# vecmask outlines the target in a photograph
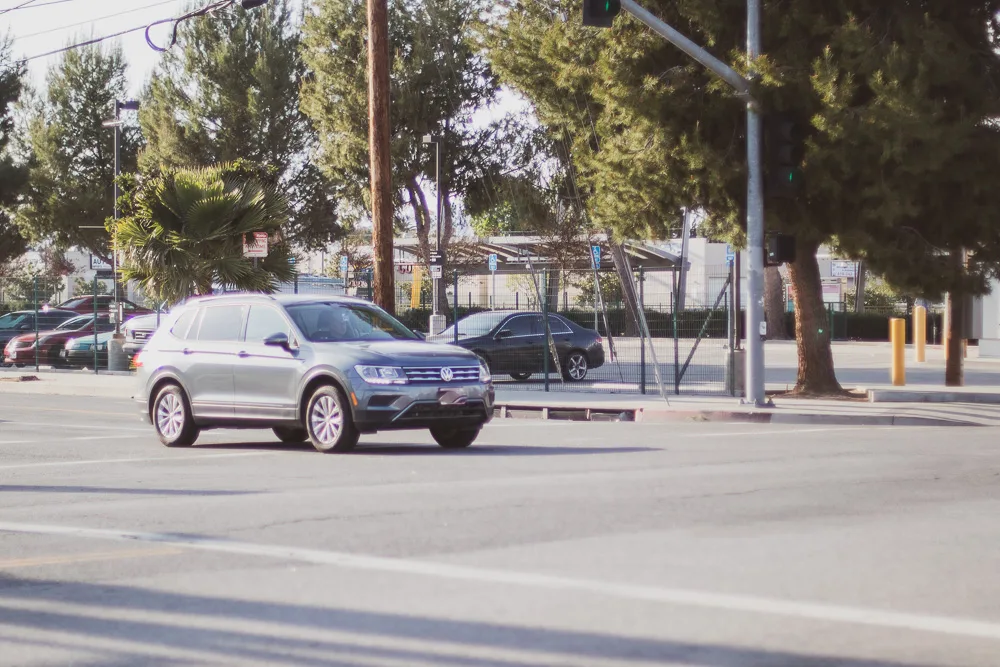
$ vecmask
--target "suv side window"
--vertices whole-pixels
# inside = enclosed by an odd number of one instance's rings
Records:
[[[171,329],[171,334],[179,339],[184,340],[189,338],[189,331],[196,315],[197,311],[193,310],[189,310],[181,314]]]
[[[245,334],[245,341],[251,343],[261,343],[267,338],[275,334],[283,333],[291,338],[291,332],[288,323],[277,310],[268,306],[254,305],[250,307]]]
[[[201,341],[238,341],[242,330],[243,318],[246,307],[241,305],[206,306],[203,310],[197,337]]]

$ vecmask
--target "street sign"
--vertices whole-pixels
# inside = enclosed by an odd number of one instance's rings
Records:
[[[339,269],[342,277],[346,277],[349,267],[349,261],[347,255],[341,255],[339,262]]]
[[[92,270],[103,271],[111,271],[113,267],[111,264],[94,255],[90,255],[90,267]]]
[[[831,264],[831,276],[839,278],[855,278],[856,274],[856,263],[852,261],[833,261]]]
[[[253,232],[252,237],[249,243],[246,234],[243,238],[243,249],[244,257],[251,258],[266,258],[268,254],[268,232]]]
[[[592,263],[594,268],[600,268],[601,260],[601,248],[598,244],[591,247],[592,255]]]
[[[488,257],[488,266],[490,272],[497,272],[498,259],[497,254],[490,254]]]
[[[431,271],[431,275],[432,279],[439,279],[443,277],[443,266],[439,264],[435,264],[430,267]]]
[[[727,262],[733,262],[735,259],[735,251],[730,244],[726,244],[726,258]]]

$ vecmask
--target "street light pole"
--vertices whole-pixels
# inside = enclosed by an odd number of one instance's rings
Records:
[[[118,290],[118,269],[116,240],[117,223],[119,216],[118,200],[120,196],[118,181],[121,171],[121,110],[127,110],[138,111],[140,102],[133,100],[122,102],[116,99],[113,103],[113,119],[103,123],[103,127],[112,127],[114,131],[114,172],[113,195],[113,217],[116,227],[112,239],[112,280],[115,328],[115,336],[120,335],[119,299]]]
[[[441,261],[441,222],[443,214],[442,179],[442,161],[441,157],[442,143],[442,137],[434,135],[424,135],[423,144],[433,144],[435,148],[435,176],[436,198],[436,234],[435,253],[437,261]],[[432,279],[432,289],[433,295],[432,314],[436,316],[439,312],[439,278],[435,276]]]

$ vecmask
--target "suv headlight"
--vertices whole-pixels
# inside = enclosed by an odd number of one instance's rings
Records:
[[[491,382],[492,378],[491,373],[488,366],[480,359],[479,365],[480,369],[479,374],[479,381],[482,383],[487,383]]]
[[[360,366],[355,366],[355,370],[368,384],[385,385],[399,385],[407,383],[407,379],[403,369],[398,367],[378,366]]]

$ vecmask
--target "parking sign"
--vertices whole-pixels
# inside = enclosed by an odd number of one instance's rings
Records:
[[[340,261],[339,266],[342,277],[346,276],[348,269],[348,256],[344,255],[340,257]]]
[[[488,257],[488,267],[490,272],[497,272],[497,265],[498,261],[497,254],[490,254]]]
[[[600,268],[601,260],[601,247],[598,245],[593,245],[592,248],[592,259],[594,268]]]
[[[735,260],[735,251],[731,245],[727,244],[726,247],[726,258],[729,263]]]

